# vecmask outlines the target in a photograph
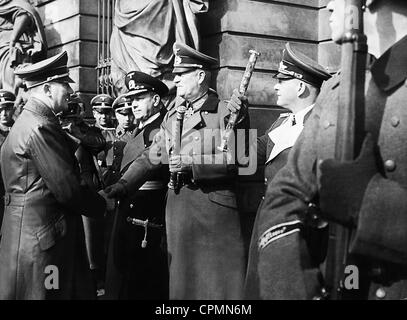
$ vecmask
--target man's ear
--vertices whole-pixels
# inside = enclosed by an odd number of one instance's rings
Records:
[[[161,100],[160,96],[158,94],[154,94],[153,99],[153,106],[156,107],[158,106]]]
[[[51,85],[47,83],[43,85],[43,90],[45,94],[49,97],[52,97],[51,86]]]
[[[298,85],[297,96],[300,97],[303,95],[306,90],[306,86],[304,82],[300,81],[299,81]]]
[[[205,71],[201,69],[198,70],[199,84],[201,84],[205,81],[206,75]]]

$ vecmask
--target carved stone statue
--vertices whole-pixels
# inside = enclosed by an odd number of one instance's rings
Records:
[[[45,57],[47,46],[42,21],[35,9],[28,0],[0,0],[0,88],[8,90],[17,94],[18,88],[14,74],[14,69],[19,65],[38,61]]]
[[[123,80],[126,73],[132,70],[138,70],[162,79],[167,84],[167,80],[172,80],[171,75],[173,54],[172,47],[175,41],[185,43],[199,50],[199,41],[196,14],[208,11],[208,0],[117,0],[115,5],[114,22],[110,45],[112,64],[111,70],[113,83],[120,94],[125,88]]]

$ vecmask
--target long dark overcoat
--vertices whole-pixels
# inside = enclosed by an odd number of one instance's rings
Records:
[[[81,214],[92,216],[103,214],[105,203],[102,197],[88,189],[80,180],[79,169],[74,153],[77,147],[62,129],[54,113],[38,99],[31,98],[15,123],[3,145],[1,152],[2,175],[5,187],[5,209],[2,227],[2,237],[0,245],[0,299],[66,299],[95,298],[95,290],[90,276],[85,247]],[[52,281],[48,277],[52,274]]]

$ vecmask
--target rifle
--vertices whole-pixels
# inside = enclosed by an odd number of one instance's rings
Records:
[[[246,93],[252,75],[258,58],[261,54],[253,50],[249,50],[250,55],[249,60],[247,65],[239,87],[239,93],[243,95]],[[231,112],[225,131],[223,135],[221,145],[217,149],[223,152],[228,152],[228,143],[231,136],[233,132],[238,116],[238,112]]]
[[[341,48],[342,52],[341,61],[341,79],[339,91],[339,102],[337,124],[335,152],[335,159],[342,161],[353,161],[359,153],[362,145],[365,134],[364,121],[364,102],[365,72],[367,52],[367,48],[366,37],[363,33],[363,10],[364,0],[345,0],[345,32],[341,41]],[[328,249],[326,261],[326,272],[325,279],[326,288],[331,299],[339,299],[343,298],[344,290],[343,286],[344,270],[348,263],[349,255],[349,243],[352,235],[350,229],[335,223],[330,223],[329,230]]]

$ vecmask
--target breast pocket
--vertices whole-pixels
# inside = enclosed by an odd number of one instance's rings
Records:
[[[67,230],[67,222],[63,214],[55,220],[51,222],[35,234],[40,248],[43,251],[47,250],[55,245],[59,239],[63,238],[66,234]]]

